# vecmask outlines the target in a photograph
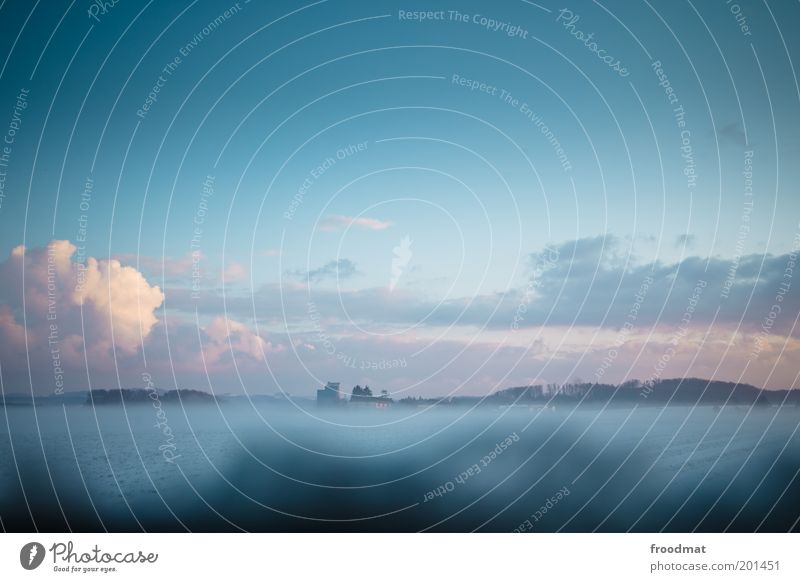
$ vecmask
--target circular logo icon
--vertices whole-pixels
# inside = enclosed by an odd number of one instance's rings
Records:
[[[46,554],[44,546],[37,542],[30,542],[23,546],[20,552],[20,562],[23,568],[27,570],[33,570],[40,566],[44,559]]]

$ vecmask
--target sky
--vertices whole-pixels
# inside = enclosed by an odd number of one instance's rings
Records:
[[[800,17],[797,3],[731,2],[418,2],[195,2],[37,3],[9,0],[0,4],[0,370],[3,391],[48,394],[91,388],[139,387],[146,372],[159,387],[308,396],[327,380],[388,390],[394,396],[485,394],[514,385],[695,376],[783,388],[797,385],[799,303],[795,261],[800,246],[798,41],[787,25]]]

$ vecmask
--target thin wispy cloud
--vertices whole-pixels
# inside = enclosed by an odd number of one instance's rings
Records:
[[[299,270],[286,272],[288,275],[314,282],[317,282],[326,279],[333,279],[338,280],[350,278],[360,274],[356,267],[355,263],[348,259],[342,258],[343,259],[333,260],[318,268],[306,271]]]
[[[236,282],[246,280],[248,273],[246,267],[240,263],[236,262],[229,262],[222,272],[222,280],[226,282]]]
[[[375,231],[385,230],[391,226],[390,222],[374,218],[359,216],[361,217],[354,217],[342,215],[329,215],[320,222],[319,230],[326,232],[332,232],[342,230],[348,228],[360,228]]]

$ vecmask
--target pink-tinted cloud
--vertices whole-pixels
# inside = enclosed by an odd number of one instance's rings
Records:
[[[9,257],[0,267],[0,275],[3,281],[2,314],[0,325],[2,336],[20,338],[20,314],[24,309],[26,330],[30,349],[46,349],[52,340],[74,342],[76,336],[86,349],[100,355],[113,345],[122,352],[134,353],[158,322],[154,312],[163,304],[164,296],[158,286],[151,286],[140,272],[133,267],[123,266],[117,259],[103,260],[87,257],[85,263],[72,262],[77,249],[70,241],[52,240],[46,247],[27,249],[21,245],[14,248]]]
[[[326,232],[331,232],[354,227],[362,228],[375,231],[384,230],[391,226],[390,222],[384,221],[379,219],[366,217],[353,217],[341,215],[331,215],[321,221],[319,229]]]
[[[74,304],[89,306],[98,322],[107,319],[109,332],[113,332],[113,340],[116,346],[126,352],[135,352],[140,344],[149,334],[158,321],[154,313],[163,303],[164,295],[158,286],[150,286],[142,274],[133,267],[125,266],[115,259],[99,261],[89,256],[82,277],[79,269],[77,275],[77,283],[72,298]]]
[[[222,273],[222,282],[227,283],[238,282],[243,281],[247,278],[248,272],[245,266],[237,262],[233,261],[228,263]]]
[[[258,361],[262,360],[267,353],[280,350],[254,332],[244,323],[220,316],[216,316],[203,330],[206,337],[203,348],[203,355],[206,365],[211,366],[221,363],[226,356],[244,355]]]

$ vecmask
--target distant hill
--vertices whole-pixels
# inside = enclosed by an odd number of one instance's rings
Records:
[[[648,384],[635,380],[620,385],[581,383],[558,385],[542,385],[515,387],[498,391],[487,397],[486,401],[506,405],[549,401],[562,404],[575,403],[645,404],[706,405],[756,405],[800,404],[800,390],[766,390],[747,384],[691,378],[684,379],[667,379]]]

